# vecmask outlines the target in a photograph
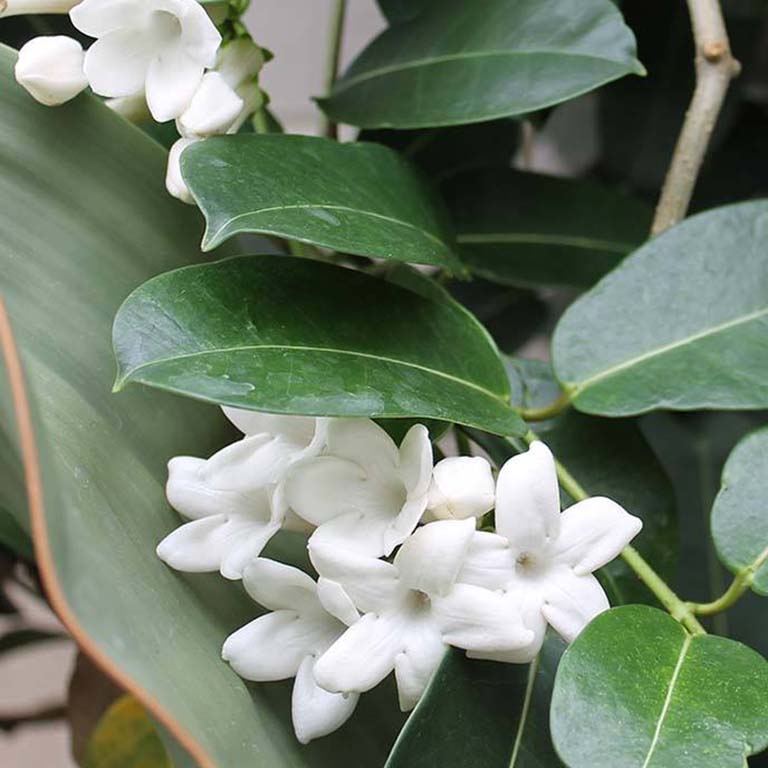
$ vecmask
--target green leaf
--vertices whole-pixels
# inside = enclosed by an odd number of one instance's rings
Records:
[[[184,576],[170,570],[153,554],[157,542],[180,523],[164,499],[167,460],[177,454],[208,456],[232,436],[219,410],[138,387],[114,397],[110,392],[115,367],[109,328],[121,301],[135,287],[153,275],[198,258],[199,225],[195,211],[171,199],[163,185],[167,155],[155,142],[86,95],[53,110],[37,104],[13,79],[14,53],[0,48],[0,293],[6,302],[27,378],[26,395],[32,406],[31,423],[17,386],[12,393],[0,354],[0,449],[4,440],[20,454],[19,437],[6,416],[10,394],[23,416],[27,445],[32,437],[39,460],[28,464],[40,474],[31,510],[40,538],[38,563],[51,601],[76,641],[163,722],[203,766],[262,768],[355,768],[382,763],[402,721],[388,688],[366,695],[352,720],[339,733],[305,749],[296,742],[290,722],[290,684],[247,685],[219,659],[223,638],[254,616],[256,608],[237,585],[212,574]]]
[[[687,410],[702,408],[768,408],[768,357],[763,353],[768,317],[768,261],[765,257],[765,244],[768,233],[768,201],[755,201],[716,209],[687,220],[643,246],[568,309],[560,321],[553,339],[554,369],[580,411],[611,416],[626,416],[660,408]]]
[[[110,706],[97,725],[89,741],[83,763],[83,768],[172,768],[164,747],[149,716],[141,705],[134,697],[126,695],[120,698]]]
[[[570,768],[744,768],[746,755],[760,753],[768,744],[768,662],[755,651],[735,641],[710,635],[690,636],[679,623],[661,611],[643,606],[628,606],[609,611],[595,619],[572,644],[562,658],[555,681],[551,715],[552,736],[559,755]]]
[[[266,411],[309,415],[426,418],[468,424],[499,434],[522,434],[526,427],[506,402],[509,386],[494,344],[476,320],[452,301],[435,301],[362,273],[310,260],[279,256],[249,256],[183,269],[160,276],[141,286],[125,301],[114,322],[114,345],[119,367],[117,387],[133,381],[212,402]]]
[[[766,514],[766,500],[765,483],[768,476],[768,427],[751,433],[737,445],[727,462],[723,472],[721,489],[715,501],[712,511],[712,533],[720,559],[734,573],[747,569],[753,570],[752,589],[759,594],[768,595],[768,518]]]
[[[453,251],[452,235],[437,200],[405,160],[395,152],[379,145],[362,143],[343,144],[323,138],[293,135],[243,135],[213,138],[189,147],[182,155],[183,176],[205,216],[207,225],[202,247],[208,251],[236,234],[257,233],[276,235],[357,255],[436,265],[456,270],[462,269]]]
[[[635,421],[599,419],[568,410],[556,419],[534,425],[536,432],[566,466],[590,495],[609,496],[643,521],[643,529],[633,544],[664,578],[671,578],[674,573],[678,550],[677,524],[672,486]],[[511,403],[527,408],[540,408],[553,402],[560,391],[548,364],[536,361],[508,358],[506,362],[512,390]],[[624,562],[618,558],[599,571],[599,577],[613,604],[656,601]],[[517,451],[510,442],[474,433],[475,440],[487,450],[499,466]],[[563,505],[571,505],[575,501],[563,493]],[[516,449],[525,451],[526,446],[519,442]]]
[[[426,0],[420,13],[386,30],[365,49],[335,85],[329,98],[318,101],[332,120],[364,127],[413,128],[479,122],[500,117],[524,114],[565,101],[632,72],[639,75],[645,71],[635,57],[635,40],[611,0],[488,0],[482,3],[468,3],[463,0]],[[568,19],[568,24],[553,23],[553,19]]]
[[[507,664],[467,659],[463,651],[453,649],[447,653],[401,733],[387,762],[385,768],[510,768],[556,768],[561,765],[554,751],[549,733],[549,708],[556,667],[566,644],[550,632],[539,656],[530,665]]]
[[[623,257],[645,240],[650,226],[652,211],[646,204],[606,187],[587,181],[558,178],[499,168],[476,171],[453,177],[442,189],[453,218],[462,261],[476,274],[493,281],[509,285],[558,285],[589,287],[620,262]]]

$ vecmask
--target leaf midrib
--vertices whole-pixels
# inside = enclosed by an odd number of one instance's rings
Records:
[[[607,251],[621,255],[631,251],[637,244],[632,244],[586,237],[522,232],[520,233],[459,233],[456,240],[460,244],[492,244],[496,243],[509,244],[519,243],[564,245],[587,250],[596,249]]]
[[[768,308],[764,308],[709,328],[703,331],[683,338],[662,346],[610,367],[576,384],[570,384],[572,397],[577,396],[596,383],[611,377],[620,372],[638,364],[662,355],[686,345],[731,329],[743,324],[747,324],[768,314]]]
[[[684,661],[693,639],[691,635],[686,634],[676,663],[662,707],[653,737],[644,761],[641,768],[649,768],[651,759],[659,741],[664,722],[670,708],[674,692]]]
[[[513,57],[550,55],[557,55],[568,58],[584,59],[619,65],[624,64],[622,60],[577,53],[554,50],[533,50],[529,51],[513,50],[488,50],[486,51],[474,51],[454,53],[390,65],[367,71],[355,76],[338,81],[330,97],[334,97],[360,83],[396,72],[443,63],[466,59],[489,57]]]
[[[446,243],[435,235],[409,222],[379,213],[340,205],[306,203],[308,204],[296,204],[273,206],[248,211],[229,218],[211,236],[205,235],[206,244],[213,244],[219,242],[222,232],[229,229],[237,220],[277,211],[309,209],[336,210],[358,215],[379,219],[411,229],[419,233],[427,239],[438,245],[444,251],[452,252]],[[259,230],[275,234],[286,234],[283,232],[272,232],[266,229]]]
[[[121,387],[130,379],[136,378],[136,374],[145,369],[171,362],[209,355],[217,355],[232,352],[268,350],[275,350],[305,352],[332,353],[360,357],[389,363],[422,371],[429,374],[452,381],[477,391],[501,405],[511,414],[515,412],[508,406],[503,396],[495,393],[475,383],[444,372],[411,362],[363,352],[302,345],[290,345],[267,344],[263,345],[245,345],[234,347],[224,347],[209,349],[158,359],[136,366],[117,379],[116,386]]]

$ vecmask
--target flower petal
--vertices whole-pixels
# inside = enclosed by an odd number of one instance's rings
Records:
[[[204,74],[200,84],[189,105],[178,119],[178,129],[183,136],[206,137],[227,132],[240,113],[245,103],[224,80],[219,73],[211,71]]]
[[[311,417],[275,414],[223,406],[222,410],[227,418],[242,432],[247,436],[266,433],[274,437],[282,437],[287,441],[303,448],[309,446],[315,436],[318,419]]]
[[[397,570],[392,564],[348,550],[331,547],[315,542],[313,536],[309,544],[310,559],[321,577],[340,584],[357,608],[364,613],[385,611],[396,601],[401,591],[397,575]]]
[[[396,471],[399,459],[397,446],[385,430],[370,419],[347,418],[345,419],[333,419],[328,426],[327,441],[327,452],[332,455],[347,459],[364,467],[368,476],[390,478]]]
[[[495,483],[489,462],[483,457],[458,456],[445,458],[435,465],[429,491],[429,501],[428,508],[435,519],[463,519],[469,517],[479,518],[493,508],[495,503]]]
[[[389,555],[395,547],[407,537],[407,533],[397,530],[398,518],[393,519],[381,516],[365,516],[352,512],[337,517],[319,526],[312,535],[310,542],[325,547],[350,550],[366,557],[376,558]]]
[[[428,431],[424,425],[416,424],[411,427],[403,439],[399,451],[399,470],[409,498],[421,497],[428,493],[433,467],[433,453]]]
[[[147,104],[152,115],[156,121],[163,122],[180,116],[187,108],[203,76],[203,66],[188,56],[179,42],[159,48],[150,62],[146,77],[146,92]]]
[[[561,516],[561,531],[554,545],[556,561],[570,565],[578,576],[593,572],[617,557],[623,548],[638,534],[642,527],[642,521],[624,510],[621,506],[608,498],[600,497],[593,497],[580,502],[565,510]]]
[[[299,569],[267,558],[257,558],[243,571],[243,585],[252,599],[267,609],[272,610],[288,609],[302,613],[308,610],[319,611],[320,605],[317,596],[317,585],[311,577]]]
[[[208,14],[199,2],[184,2],[183,11],[178,13],[182,31],[182,37],[186,54],[192,59],[205,67],[214,67],[219,47],[222,41],[221,35]]]
[[[235,580],[242,578],[243,573],[247,566],[257,559],[268,542],[280,529],[280,525],[274,523],[262,524],[247,520],[247,524],[237,541],[233,541],[233,545],[223,554],[219,571],[224,578]],[[236,524],[235,518],[230,518],[230,524]]]
[[[444,642],[469,650],[492,651],[515,650],[530,644],[534,639],[534,633],[524,625],[519,606],[516,601],[505,595],[469,585],[457,584],[449,594],[432,598],[432,612],[441,629]]]
[[[150,64],[157,52],[157,38],[150,34],[137,34],[136,29],[122,28],[110,32],[97,40],[86,51],[84,61],[84,72],[93,91],[100,95],[111,97],[125,97],[143,91]]]
[[[406,620],[402,614],[393,612],[379,615],[368,613],[349,628],[317,661],[314,669],[316,682],[328,692],[364,692],[376,686],[394,669],[395,659],[405,648],[405,636]]]
[[[136,2],[136,0],[83,0],[69,11],[70,19],[77,29],[90,37],[99,38],[119,29],[144,26],[148,21],[151,13],[154,9],[151,2]]]
[[[439,665],[448,646],[444,643],[436,626],[431,622],[419,622],[408,634],[405,650],[395,658],[395,671],[400,709],[404,712],[412,710],[421,697],[434,672]]]
[[[317,595],[324,609],[330,614],[349,627],[360,618],[360,614],[349,595],[339,583],[322,577],[317,581]]]
[[[314,678],[315,658],[307,656],[302,662],[296,675],[292,696],[292,719],[297,739],[302,744],[307,744],[313,740],[330,734],[343,725],[353,713],[360,696],[354,693],[346,694],[330,693],[319,687]]]
[[[495,519],[497,532],[509,540],[518,551],[540,552],[548,539],[556,537],[559,531],[560,506],[559,491],[554,459],[548,447],[539,441],[532,443],[528,451],[513,457],[504,464],[498,476]]]
[[[590,574],[577,576],[568,567],[560,567],[554,575],[548,579],[545,603],[542,609],[543,614],[548,622],[566,641],[571,642],[592,619],[610,607],[607,597],[596,578]]]
[[[444,595],[450,591],[462,566],[464,558],[475,532],[475,518],[464,520],[446,520],[430,523],[418,529],[403,543],[394,560],[394,565],[398,570],[401,582],[411,589],[418,590],[430,595]]]
[[[327,640],[324,629],[319,633],[311,620],[306,620],[294,611],[280,610],[257,618],[227,637],[222,649],[222,656],[240,676],[248,680],[265,682],[285,679],[295,676],[303,659],[314,652],[315,648]]]
[[[515,555],[507,539],[494,533],[483,531],[477,531],[473,535],[464,557],[461,569],[455,581],[495,590],[507,589],[508,585],[516,580],[516,574]]]

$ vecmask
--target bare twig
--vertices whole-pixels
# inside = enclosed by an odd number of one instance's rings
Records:
[[[731,80],[739,73],[740,64],[733,58],[719,0],[687,0],[696,51],[696,85],[662,190],[652,226],[652,234],[657,234],[674,225],[685,217],[702,162]]]

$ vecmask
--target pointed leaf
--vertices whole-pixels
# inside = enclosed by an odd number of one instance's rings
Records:
[[[768,408],[768,356],[764,354],[768,314],[768,261],[765,257],[765,244],[768,233],[768,200],[728,206],[695,216],[657,237],[624,260],[621,265],[570,307],[559,322],[553,341],[554,369],[580,411],[622,417],[659,408],[686,410],[702,408]]]
[[[427,0],[419,13],[386,30],[368,46],[336,83],[330,97],[318,101],[332,120],[359,126],[411,128],[478,122],[500,117],[523,114],[559,103],[630,73],[641,74],[644,70],[636,59],[634,38],[611,0],[491,0],[470,3],[463,0]],[[567,23],[553,24],[553,19],[567,19]]]
[[[643,606],[628,606],[609,611],[596,618],[571,645],[562,658],[555,681],[551,715],[552,736],[560,758],[571,768],[744,768],[746,756],[759,753],[768,745],[768,662],[752,649],[729,639],[708,635],[690,636],[679,623],[661,611]]]
[[[206,218],[207,226],[202,248],[208,250],[239,233],[259,233],[276,235],[352,254],[436,265],[460,271],[460,265],[452,249],[452,236],[439,204],[413,169],[399,154],[379,145],[363,143],[342,144],[323,138],[293,135],[244,135],[213,138],[190,146],[182,155],[183,176]]]
[[[134,381],[208,401],[265,411],[310,415],[427,418],[469,424],[500,434],[523,434],[524,424],[506,402],[508,385],[498,353],[486,332],[472,316],[453,302],[435,301],[362,273],[316,261],[280,256],[240,257],[172,272],[149,281],[128,297],[116,317],[113,338],[119,367],[118,386]]]
[[[715,501],[712,513],[712,533],[720,559],[734,573],[747,569],[752,571],[752,588],[759,594],[768,595],[768,516],[766,512],[766,479],[768,475],[768,428],[764,428],[750,434],[741,441],[732,452],[724,468],[721,489]]]
[[[460,174],[443,186],[443,192],[452,214],[462,261],[472,272],[489,280],[509,285],[560,285],[588,287],[620,263],[623,257],[645,240],[650,226],[651,210],[645,203],[589,181],[566,179],[520,172],[507,168],[495,168]]]

